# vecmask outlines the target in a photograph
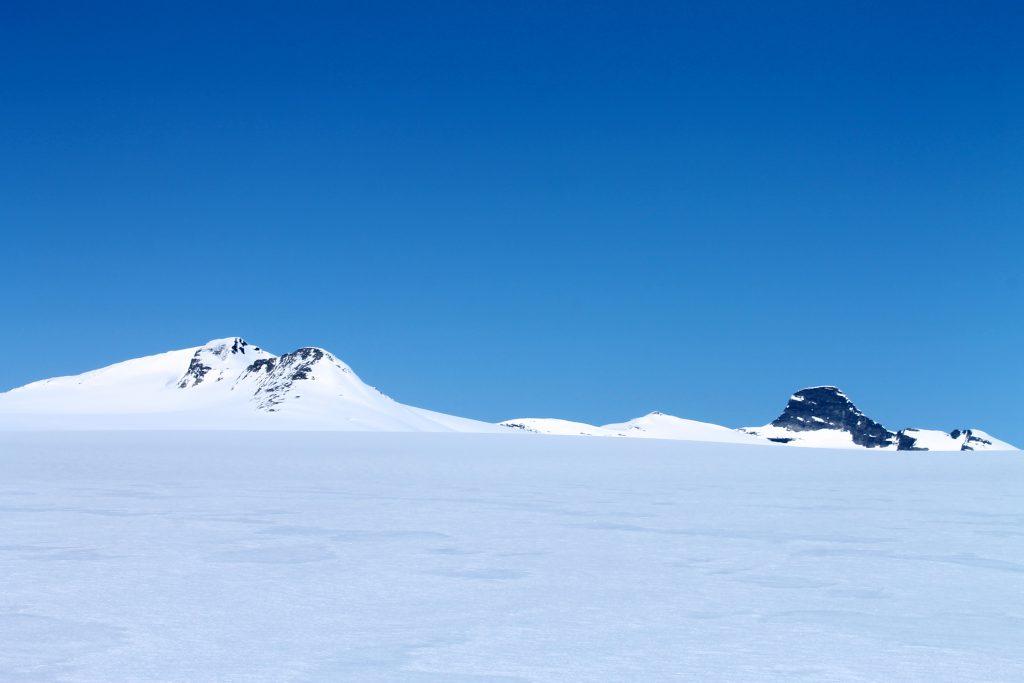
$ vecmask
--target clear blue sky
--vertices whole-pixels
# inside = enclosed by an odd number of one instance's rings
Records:
[[[386,393],[408,403],[489,420],[526,416],[556,416],[602,423],[657,410],[734,426],[765,423],[777,415],[791,391],[807,385],[838,384],[869,414],[892,428],[978,426],[1024,446],[1024,5],[1018,2],[472,3],[5,3],[0,10],[0,226],[3,230],[0,388],[235,334],[280,353],[305,345],[326,346]]]

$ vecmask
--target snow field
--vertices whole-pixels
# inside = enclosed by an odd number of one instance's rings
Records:
[[[0,433],[0,577],[0,677],[5,681],[211,681],[509,682],[514,681],[1010,681],[1024,679],[1024,508],[1020,496],[1024,462],[1019,453],[876,453],[649,440],[466,434],[179,432]]]

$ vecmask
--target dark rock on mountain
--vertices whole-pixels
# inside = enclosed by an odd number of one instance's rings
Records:
[[[311,347],[306,347],[280,356],[277,367],[286,374],[289,381],[312,379],[312,370],[316,363],[324,358],[325,353],[322,349]]]
[[[278,358],[266,358],[256,360],[246,368],[244,376],[251,374],[268,373],[272,372],[276,365]]]
[[[954,439],[958,439],[962,435],[967,436],[960,450],[973,450],[978,446],[991,446],[993,442],[976,435],[971,429],[963,430],[956,429],[949,435]]]
[[[345,373],[351,372],[347,367],[340,364],[323,349],[312,347],[304,347],[263,363],[257,361],[248,367],[245,375],[265,373],[255,394],[259,409],[274,412],[291,390],[295,382],[316,379],[315,371],[325,361],[334,361],[335,370]]]
[[[908,430],[900,430],[897,434],[897,450],[902,451],[925,451],[929,449],[916,446],[918,439],[908,434]]]
[[[212,369],[212,367],[203,363],[201,357],[201,352],[198,350],[191,360],[188,368],[178,384],[178,388],[185,388],[200,384]]]
[[[823,386],[804,389],[793,394],[783,412],[771,425],[796,432],[829,429],[846,431],[850,433],[855,444],[869,448],[890,446],[896,443],[896,435],[880,424],[865,416],[841,390],[831,386]]]

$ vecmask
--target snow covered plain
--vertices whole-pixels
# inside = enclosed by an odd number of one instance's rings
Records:
[[[328,682],[494,683],[520,681],[1024,681],[1024,457],[1018,452],[968,453],[833,451],[733,444],[506,434],[428,434],[91,431],[0,433],[0,677],[3,681]]]

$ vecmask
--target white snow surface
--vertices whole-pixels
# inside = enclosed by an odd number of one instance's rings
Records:
[[[525,431],[548,435],[627,437],[693,441],[701,441],[774,445],[767,440],[715,424],[681,418],[656,411],[626,422],[597,426],[586,423],[552,418],[522,418],[505,421],[499,424]]]
[[[655,411],[644,416],[622,423],[604,425],[603,429],[631,436],[645,438],[759,444],[764,445],[766,440],[739,431],[715,424],[682,418]]]
[[[811,431],[795,431],[770,424],[758,427],[747,427],[739,430],[750,435],[754,438],[773,439],[788,439],[784,445],[797,447],[812,448],[845,449],[864,450],[864,447],[853,442],[852,434],[846,430],[824,428]],[[869,450],[896,450],[896,445],[884,448],[874,448]]]
[[[323,349],[308,348],[278,357],[237,337],[214,340],[202,346],[129,360],[83,374],[40,381],[0,394],[0,429],[103,429],[302,429],[356,431],[444,431],[493,432],[506,431],[495,425],[400,404],[362,381],[349,366]],[[205,368],[200,379],[189,373],[194,361]],[[254,361],[274,361],[254,371],[247,371]]]
[[[1024,680],[1021,634],[1024,630],[1024,458],[1018,453],[851,452],[641,439],[606,439],[488,434],[396,434],[341,432],[177,431],[0,432],[0,577],[0,678],[7,683],[186,683],[444,683],[920,681],[928,683]]]
[[[627,436],[625,434],[586,423],[556,418],[520,418],[501,422],[502,426],[508,427],[534,433],[550,435],[585,436]]]
[[[958,436],[954,437],[949,433],[938,430],[916,429],[910,428],[903,430],[906,435],[915,439],[914,448],[925,448],[930,451],[961,451],[966,444],[970,450],[1015,450],[1015,447],[1008,443],[995,438],[985,432],[976,429],[966,430],[958,430]]]
[[[865,450],[863,446],[854,443],[850,432],[838,429],[823,429],[803,431],[795,431],[769,424],[758,427],[749,427],[739,430],[756,438],[769,439],[788,439],[784,445],[807,448],[850,449]],[[915,447],[935,451],[960,451],[968,438],[967,430],[962,430],[956,439],[949,433],[938,430],[910,429],[903,430],[907,435],[916,439]],[[969,434],[973,437],[969,445],[971,451],[1013,451],[1018,450],[1014,445],[998,439],[981,430],[971,429]],[[895,443],[887,447],[877,447],[866,450],[884,451],[894,451],[898,448]]]

